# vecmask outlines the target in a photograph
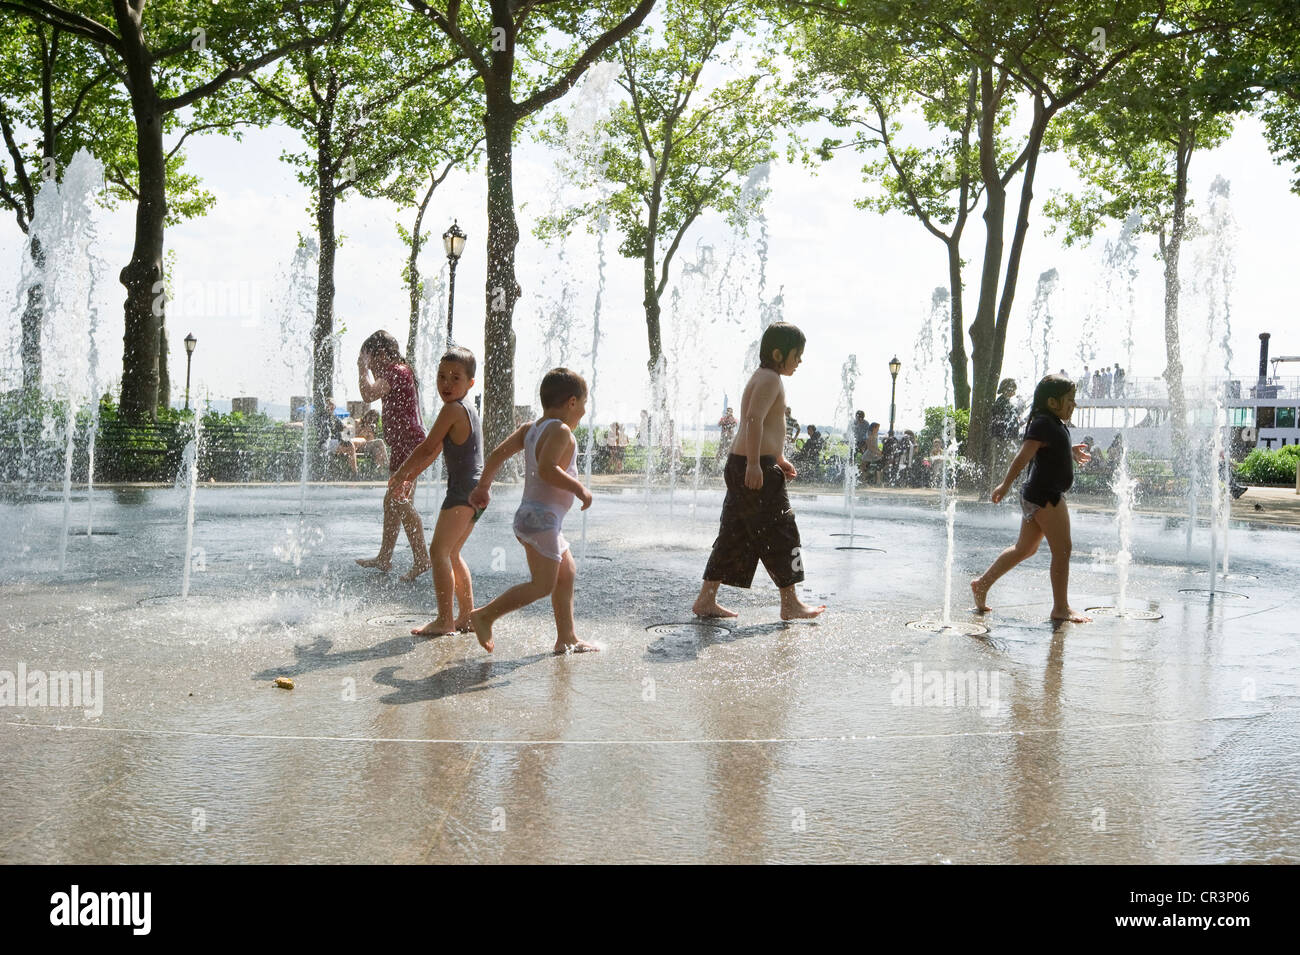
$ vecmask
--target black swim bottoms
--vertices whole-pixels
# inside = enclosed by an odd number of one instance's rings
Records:
[[[449,488],[440,509],[445,510],[458,506],[467,506],[472,508],[474,512],[472,520],[476,522],[483,513],[483,509],[473,507],[469,501],[469,490]]]
[[[785,487],[785,476],[777,464],[775,456],[762,456],[760,462],[764,483],[760,490],[746,489],[744,481],[747,460],[744,455],[730,454],[724,472],[727,491],[722,510],[719,532],[703,576],[707,581],[720,581],[730,586],[750,588],[759,560],[780,589],[804,580],[799,533]]]

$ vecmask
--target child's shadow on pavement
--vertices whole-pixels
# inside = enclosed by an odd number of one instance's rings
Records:
[[[388,704],[403,704],[444,699],[449,696],[500,688],[509,684],[508,675],[525,666],[553,657],[552,653],[540,653],[514,660],[487,660],[465,661],[422,678],[412,680],[397,678],[394,673],[401,668],[394,666],[384,667],[375,674],[374,682],[392,688],[396,691],[380,698],[378,702]]]
[[[251,677],[256,680],[267,680],[282,676],[297,676],[311,671],[368,662],[409,653],[415,648],[415,643],[408,635],[394,638],[373,646],[330,654],[334,642],[321,636],[308,646],[296,645],[293,650],[297,659],[294,664],[264,670]]]
[[[698,628],[698,633],[664,634],[648,646],[644,659],[653,662],[672,662],[698,659],[701,652],[711,646],[727,644],[746,638],[784,632],[792,625],[785,621],[772,622],[741,627],[729,627],[720,623],[709,622],[701,625],[697,620],[683,626],[683,630]]]

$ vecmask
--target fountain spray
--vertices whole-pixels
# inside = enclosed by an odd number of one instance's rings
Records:
[[[103,165],[83,149],[77,152],[64,172],[62,183],[52,178],[43,184],[37,196],[29,232],[45,251],[45,266],[41,275],[35,275],[35,263],[29,263],[25,273],[43,284],[42,342],[51,359],[43,363],[54,391],[63,395],[65,403],[64,425],[65,441],[62,530],[59,545],[59,572],[66,570],[68,536],[70,528],[71,479],[75,445],[77,411],[84,402],[93,398],[96,389],[94,360],[96,327],[94,301],[100,262],[91,249],[98,237],[93,209],[104,180]]]
[[[598,279],[593,309],[593,333],[591,355],[591,381],[589,387],[590,405],[586,438],[586,454],[585,473],[587,488],[591,489],[594,449],[595,416],[596,412],[595,394],[598,364],[598,350],[600,335],[600,316],[606,281],[606,267],[605,240],[608,223],[607,216],[601,215],[598,225],[597,260],[598,264]],[[581,540],[581,557],[585,561],[587,550],[587,511],[582,509]]]
[[[184,460],[188,470],[188,487],[185,543],[183,557],[184,562],[181,589],[181,599],[187,598],[189,592],[193,549],[193,533],[195,509],[195,500],[198,481],[199,457],[202,429],[202,415],[195,409],[193,421],[193,436],[184,453]]]

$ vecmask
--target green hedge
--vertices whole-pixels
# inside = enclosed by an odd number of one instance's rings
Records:
[[[1297,462],[1300,461],[1300,445],[1289,445],[1276,449],[1254,448],[1237,467],[1237,475],[1245,483],[1259,485],[1293,485],[1296,479]]]
[[[955,434],[959,447],[964,447],[969,428],[970,413],[969,409],[956,409],[951,406],[927,407],[924,412],[925,425],[918,435],[918,450],[927,457],[935,437],[946,443],[944,431],[944,418],[949,415],[953,417]],[[901,434],[900,430],[896,427],[896,434]]]

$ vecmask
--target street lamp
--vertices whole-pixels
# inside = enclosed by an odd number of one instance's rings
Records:
[[[896,355],[888,364],[892,380],[891,391],[891,401],[889,431],[891,438],[894,434],[895,414],[895,399],[897,378],[902,365]]]
[[[456,267],[463,250],[467,237],[458,227],[456,219],[452,225],[442,236],[450,270],[448,308],[447,331],[446,342],[449,347],[452,342],[452,326],[454,307],[454,292]]]
[[[187,368],[185,398],[185,410],[189,411],[190,372],[193,353],[197,343],[197,339],[190,333],[184,338],[184,343],[187,354]]]

